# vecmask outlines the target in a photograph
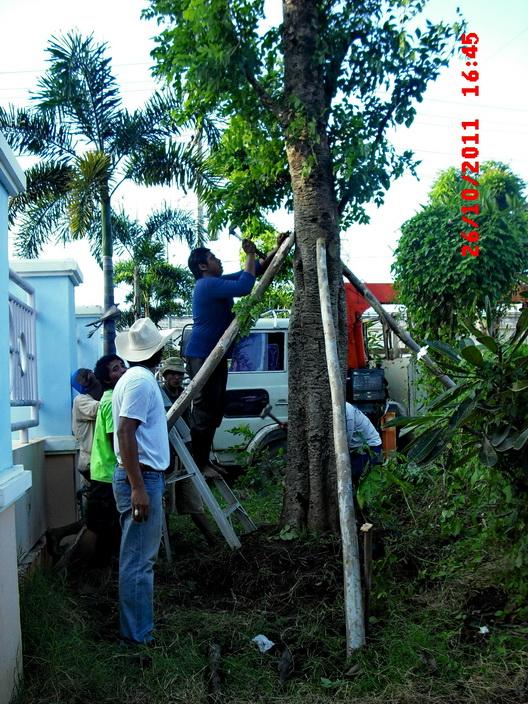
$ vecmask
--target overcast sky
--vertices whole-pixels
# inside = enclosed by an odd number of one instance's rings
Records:
[[[394,143],[401,149],[412,149],[422,162],[418,170],[420,180],[407,176],[393,183],[382,209],[371,208],[371,224],[352,228],[343,234],[343,258],[360,278],[368,282],[390,281],[390,267],[401,224],[415,213],[425,201],[432,182],[441,169],[460,165],[461,121],[480,120],[480,160],[494,159],[506,162],[524,179],[528,181],[528,92],[525,85],[528,72],[528,2],[524,0],[506,0],[499,4],[490,0],[431,0],[424,14],[432,20],[453,20],[458,5],[468,23],[468,30],[479,35],[478,63],[480,92],[478,97],[461,95],[461,70],[467,70],[460,59],[454,59],[450,68],[429,88],[412,127],[392,133]],[[125,106],[129,108],[140,106],[155,88],[150,75],[152,40],[158,25],[139,19],[146,2],[140,0],[0,0],[0,104],[27,105],[30,91],[45,68],[45,48],[49,37],[77,29],[84,33],[94,32],[96,39],[109,44],[113,68],[121,87]],[[173,189],[141,189],[125,183],[119,190],[116,205],[123,204],[130,215],[141,220],[165,199],[177,207],[194,208],[194,201]],[[101,303],[102,275],[83,243],[64,248],[47,248],[42,255],[47,258],[76,258],[86,281],[76,292],[77,303],[84,305]],[[238,242],[225,236],[213,248],[223,258],[225,271],[233,270],[238,264]],[[188,254],[182,246],[175,244],[170,249],[171,263],[184,263]],[[292,227],[291,217],[276,218],[278,227]],[[280,10],[280,0],[269,0],[268,5],[276,12]]]

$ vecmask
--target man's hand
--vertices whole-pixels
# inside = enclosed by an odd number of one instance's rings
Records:
[[[242,239],[242,247],[243,251],[247,254],[251,254],[255,255],[256,253],[256,248],[255,243],[248,239],[244,239],[243,241]]]
[[[149,510],[149,497],[144,487],[138,488],[132,488],[131,494],[132,516],[134,521],[139,523],[148,520]]]

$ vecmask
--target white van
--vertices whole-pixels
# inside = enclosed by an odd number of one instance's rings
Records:
[[[273,416],[282,423],[288,420],[288,357],[287,352],[289,319],[280,318],[275,310],[263,315],[256,323],[248,336],[236,341],[230,358],[224,418],[214,437],[213,453],[221,464],[234,464],[239,462],[234,448],[244,446],[250,454],[255,455],[266,448],[273,456],[279,449],[286,449],[286,432],[269,416],[262,417],[262,412],[270,405]],[[229,431],[245,426],[251,432],[239,435]],[[184,344],[188,333],[183,332]],[[190,325],[185,326],[190,333]]]

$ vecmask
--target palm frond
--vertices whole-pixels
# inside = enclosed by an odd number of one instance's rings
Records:
[[[48,199],[42,198],[35,202],[29,204],[19,219],[14,244],[15,255],[26,258],[36,258],[42,250],[43,246],[49,242],[69,241],[69,224],[67,215],[68,201],[68,195],[57,198],[53,197]]]
[[[147,101],[141,110],[137,111],[143,122],[143,127],[146,134],[150,134],[155,138],[165,137],[170,138],[178,134],[183,130],[192,130],[194,126],[192,122],[179,119],[181,112],[181,105],[175,93],[169,89],[155,92]]]
[[[64,196],[68,193],[74,170],[70,165],[62,162],[44,161],[26,170],[26,191],[10,199],[9,204],[9,224],[14,224],[20,214],[30,207],[31,203],[46,203]]]
[[[116,117],[114,121],[114,133],[108,147],[110,152],[115,153],[117,159],[128,156],[132,152],[139,149],[147,147],[152,140],[152,136],[150,130],[146,130],[144,121],[141,111],[134,111],[133,113],[123,110]]]
[[[75,156],[75,141],[73,135],[67,126],[58,122],[53,111],[41,111],[24,108],[20,109],[9,105],[8,109],[0,108],[0,129],[5,136],[11,148],[19,154],[31,154],[54,160],[66,160]]]
[[[126,251],[129,255],[132,255],[136,242],[142,235],[143,230],[139,222],[130,218],[122,209],[120,212],[112,212],[112,228],[114,244],[114,250],[116,254],[121,255]]]
[[[103,149],[106,141],[113,135],[115,119],[119,113],[121,102],[118,84],[111,71],[110,58],[106,56],[107,44],[96,44],[92,34],[85,38],[76,33],[69,33],[60,38],[52,37],[47,48],[49,56],[49,68],[39,81],[37,91],[33,97],[38,107],[45,110],[56,110],[72,129],[88,137],[99,149]]]
[[[110,169],[110,161],[108,156],[101,152],[86,152],[78,161],[78,167],[70,185],[70,200],[68,209],[72,235],[74,239],[82,237],[93,231],[92,225],[100,209],[101,192],[107,189]]]
[[[150,214],[145,223],[144,236],[147,240],[154,239],[163,242],[170,242],[176,240],[185,241],[191,248],[195,246],[197,237],[195,220],[190,212],[172,208],[165,204],[163,208]]]
[[[185,191],[192,187],[200,195],[217,187],[219,180],[206,170],[204,158],[186,145],[173,142],[153,143],[133,154],[127,162],[126,169],[127,176],[137,183],[141,183],[149,186],[156,185],[175,185]]]

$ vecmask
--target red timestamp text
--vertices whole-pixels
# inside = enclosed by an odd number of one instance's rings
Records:
[[[480,250],[478,245],[479,237],[477,217],[480,213],[480,206],[478,202],[480,198],[478,175],[480,170],[479,152],[480,134],[480,127],[479,118],[474,120],[461,122],[462,133],[461,138],[462,145],[461,152],[462,161],[460,174],[463,184],[460,194],[461,198],[461,214],[463,231],[459,234],[467,242],[461,246],[461,256],[479,256]],[[467,66],[477,66],[478,35],[472,32],[461,36],[461,52]],[[464,81],[475,82],[479,80],[479,72],[475,69],[468,71],[462,71],[461,74]],[[463,85],[461,93],[465,96],[479,96],[479,86],[476,84],[472,86]]]

